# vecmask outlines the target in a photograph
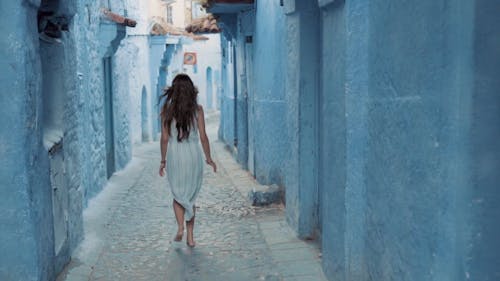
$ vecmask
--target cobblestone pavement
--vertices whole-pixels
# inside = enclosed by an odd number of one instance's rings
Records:
[[[104,280],[148,280],[197,281],[226,280],[285,280],[318,281],[325,280],[320,265],[320,254],[315,244],[297,239],[284,221],[283,207],[279,205],[259,208],[251,207],[244,195],[251,184],[256,184],[249,174],[239,168],[223,145],[215,139],[217,117],[207,121],[207,127],[212,146],[213,157],[220,166],[217,174],[206,168],[204,174],[204,182],[198,199],[195,229],[196,248],[190,249],[184,242],[172,242],[177,228],[172,208],[172,200],[166,179],[158,176],[159,143],[146,144],[135,148],[133,162],[123,170],[113,175],[105,189],[90,203],[84,214],[85,239],[76,251],[71,262],[59,277],[57,281]]]

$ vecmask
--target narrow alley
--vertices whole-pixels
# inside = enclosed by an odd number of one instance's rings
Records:
[[[198,201],[195,234],[197,246],[191,250],[184,242],[173,242],[176,226],[172,210],[172,200],[166,179],[158,176],[159,142],[140,145],[135,151],[131,162],[124,170],[114,174],[100,195],[92,200],[84,213],[85,239],[76,251],[75,256],[64,272],[59,276],[58,281],[117,280],[123,281],[188,280],[214,281],[219,280],[238,281],[263,280],[318,281],[325,280],[321,269],[320,254],[317,243],[297,239],[284,220],[282,205],[251,207],[246,193],[249,187],[258,185],[248,173],[240,168],[220,141],[215,141],[212,145],[214,157],[220,168],[216,175],[206,167],[203,186]],[[207,132],[210,138],[215,140],[218,124],[218,114],[213,112],[207,116],[208,123]]]
[[[254,281],[500,281],[500,0],[21,0],[0,0],[0,281]],[[193,245],[192,231],[193,203],[197,211]],[[183,242],[175,241],[186,227]],[[207,121],[208,139],[205,135],[203,114]],[[175,123],[177,140],[170,125]]]

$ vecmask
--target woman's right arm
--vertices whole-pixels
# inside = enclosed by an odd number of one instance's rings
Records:
[[[200,104],[198,110],[197,118],[198,128],[200,139],[202,146],[206,159],[206,163],[212,167],[215,173],[217,168],[215,163],[212,159],[211,157],[209,140],[207,136],[205,128],[205,124],[203,108]]]
[[[162,122],[162,129],[160,142],[161,154],[161,159],[159,173],[160,176],[163,176],[165,172],[166,160],[166,155],[168,144],[169,137],[169,133]]]

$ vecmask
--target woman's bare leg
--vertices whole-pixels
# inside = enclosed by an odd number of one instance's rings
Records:
[[[193,235],[195,219],[195,208],[193,205],[193,215],[192,219],[186,222],[187,230],[187,242],[188,246],[193,247],[195,246],[194,235]]]
[[[178,230],[174,240],[177,241],[181,241],[182,239],[183,234],[184,230],[184,213],[185,211],[183,207],[174,199],[173,202],[173,206],[176,219],[178,226]]]

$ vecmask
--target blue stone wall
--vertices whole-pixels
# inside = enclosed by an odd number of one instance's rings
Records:
[[[2,202],[0,227],[0,280],[54,280],[57,274],[70,259],[71,254],[83,238],[82,211],[88,200],[102,189],[106,180],[104,140],[102,49],[114,49],[110,46],[100,46],[102,37],[100,32],[101,8],[99,1],[64,1],[53,7],[55,12],[68,18],[70,31],[65,31],[61,39],[62,43],[50,43],[40,42],[37,27],[37,11],[41,1],[25,1],[16,5],[5,1],[0,4],[1,31],[8,39],[0,41],[1,84],[5,92],[1,97],[1,117],[4,121],[0,123],[1,146],[0,152],[3,162],[0,177],[0,197]],[[125,138],[124,145],[118,147],[119,164],[125,165],[130,147]],[[123,112],[129,104],[117,102],[118,112]],[[128,137],[127,123],[123,128],[117,128]],[[55,174],[60,186],[52,187]]]
[[[285,165],[286,171],[286,203],[287,219],[290,225],[294,227],[300,237],[311,238],[317,236],[319,227],[318,216],[319,209],[317,176],[318,170],[318,129],[319,69],[319,44],[320,40],[319,15],[319,9],[316,2],[287,1],[286,12],[286,73],[285,94],[287,118],[286,125],[289,135]]]
[[[458,118],[463,123],[462,127],[467,134],[465,146],[470,162],[463,170],[469,171],[469,180],[471,184],[462,189],[463,194],[467,200],[461,201],[458,208],[463,216],[470,219],[459,222],[460,226],[470,226],[469,231],[463,231],[459,241],[463,243],[466,256],[463,261],[465,265],[460,277],[463,281],[465,275],[477,280],[495,280],[500,278],[500,255],[498,251],[500,247],[500,226],[498,222],[500,218],[500,192],[498,187],[500,180],[500,150],[497,143],[500,138],[500,127],[498,126],[500,118],[500,80],[498,75],[500,71],[500,31],[496,28],[500,23],[500,3],[496,1],[475,0],[472,8],[464,7],[460,12],[469,16],[469,20],[473,19],[474,26],[469,28],[474,30],[472,45],[474,66],[472,80],[473,89],[471,95],[464,94],[456,103],[462,109]],[[457,80],[456,88],[461,90],[463,85],[458,83],[459,79],[469,74],[467,65],[470,61],[464,60],[459,62],[463,70]],[[462,42],[464,33],[459,30],[456,35],[456,42]],[[457,14],[455,22],[459,22],[463,15]],[[460,117],[464,113],[468,113],[469,120]],[[468,15],[470,10],[474,11],[473,16]],[[456,55],[464,56],[463,52]]]
[[[488,1],[461,3],[446,1],[421,1],[413,4],[381,1],[366,3],[347,1],[324,6],[322,17],[322,80],[320,134],[320,188],[322,196],[322,241],[324,269],[330,280],[497,280],[499,275],[500,256],[497,251],[500,228],[494,222],[500,218],[497,202],[500,192],[494,186],[498,182],[499,150],[494,145],[500,130],[496,125],[500,119],[498,90],[500,86],[495,74],[499,72],[500,53],[498,49],[499,32],[491,27],[498,24],[499,5]]]
[[[256,5],[255,33],[253,41],[253,91],[254,95],[253,106],[253,111],[248,118],[254,120],[253,127],[255,158],[255,175],[257,180],[264,184],[278,183],[283,186],[284,180],[284,166],[288,142],[286,122],[285,83],[285,48],[285,16],[279,1],[258,1]]]
[[[81,115],[79,130],[79,143],[81,146],[80,151],[82,158],[81,166],[82,172],[82,191],[84,195],[84,206],[88,205],[88,200],[96,195],[102,188],[106,181],[106,159],[104,129],[104,86],[103,53],[101,49],[108,49],[108,44],[101,45],[99,41],[100,22],[99,3],[88,1],[83,1],[78,3],[78,11],[81,12],[77,15],[78,25],[76,31],[76,40],[79,42],[88,42],[85,44],[77,44],[77,70],[80,75],[79,88],[79,99]]]
[[[254,10],[243,13],[239,13],[237,17],[237,32],[235,37],[236,55],[236,86],[236,128],[237,150],[236,158],[243,168],[248,168],[248,151],[249,147],[248,130],[248,102],[250,102],[251,96],[250,90],[248,87],[249,74],[247,68],[247,63],[252,58],[247,58],[248,54],[247,48],[252,45],[247,45],[246,40],[246,36],[253,36],[253,30],[254,24],[253,20],[254,16]]]
[[[285,75],[284,71],[285,63],[285,16],[279,2],[269,1],[256,2],[255,10],[250,10],[230,15],[222,15],[221,20],[222,24],[227,27],[222,40],[223,58],[223,68],[221,72],[222,86],[220,137],[236,154],[237,161],[245,168],[249,168],[259,182],[266,184],[278,183],[283,186],[285,175],[285,153],[288,144],[287,139],[285,89]]]
[[[116,169],[119,170],[123,169],[132,157],[132,135],[136,137],[141,130],[141,126],[134,126],[132,129],[132,123],[138,123],[140,119],[140,96],[136,84],[146,83],[147,65],[130,59],[130,55],[136,55],[145,58],[148,50],[146,41],[143,37],[140,42],[126,42],[121,44],[114,55],[113,64],[113,93],[114,119],[115,155]],[[128,72],[122,71],[125,69],[137,70],[140,74],[141,79],[135,77],[140,75],[132,75]],[[138,52],[136,44],[142,47],[142,53]],[[135,83],[129,80],[140,80]]]
[[[39,46],[36,19],[38,3],[26,2],[26,6],[17,2],[3,1],[0,5],[0,17],[1,30],[8,40],[0,40],[0,61],[2,93],[0,99],[0,119],[1,148],[2,165],[0,172],[1,213],[0,218],[1,229],[0,234],[0,280],[36,280],[54,278],[54,272],[50,264],[53,254],[52,248],[51,203],[51,190],[49,180],[47,154],[42,144],[42,102],[41,97],[42,91],[41,64],[37,51]]]
[[[492,1],[480,0],[460,3],[448,0],[408,2],[320,0],[314,3],[289,0],[280,8],[278,1],[257,1],[253,37],[253,76],[245,89],[246,70],[239,61],[236,72],[223,70],[224,91],[231,93],[222,100],[221,139],[232,146],[234,138],[244,137],[245,124],[248,132],[246,146],[255,148],[255,177],[263,183],[285,183],[288,221],[301,237],[312,237],[319,233],[322,245],[324,271],[330,280],[495,280],[499,278],[500,257],[498,253],[500,230],[496,222],[500,217],[498,182],[500,162],[500,151],[496,146],[500,132],[500,98],[498,94],[500,87],[500,34],[495,27],[499,25],[500,5]],[[238,60],[244,59],[242,28],[233,22],[238,34],[226,38],[236,41]],[[247,98],[245,122],[243,99],[250,83],[254,89]],[[234,100],[234,85],[227,80],[236,77],[238,104]],[[238,151],[238,159],[244,164],[246,155]],[[243,24],[241,12],[237,22]]]
[[[232,149],[234,148],[234,142],[236,135],[235,124],[236,120],[235,111],[235,73],[234,56],[235,54],[232,35],[221,36],[222,66],[221,75],[222,77],[221,82],[223,86],[221,96],[221,122],[219,130],[219,138],[222,140]]]
[[[346,212],[345,207],[346,159],[346,125],[345,120],[346,116],[344,86],[345,88],[346,50],[346,14],[344,1],[339,1],[323,9],[321,19],[322,26],[327,27],[322,30],[321,55],[321,89],[319,99],[319,159],[318,182],[321,192],[320,196],[322,216],[322,232],[323,266],[324,272],[330,280],[346,280],[345,271],[345,220]]]

